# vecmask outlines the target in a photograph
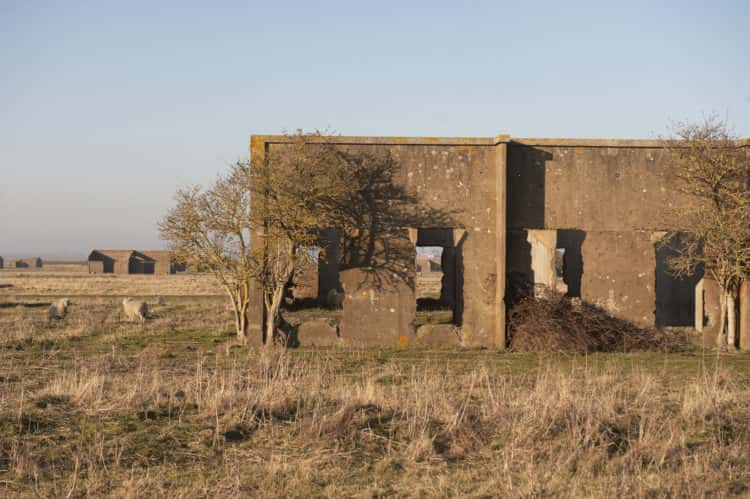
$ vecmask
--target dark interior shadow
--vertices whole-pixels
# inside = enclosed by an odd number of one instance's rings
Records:
[[[582,246],[586,236],[585,231],[574,229],[557,230],[557,247],[565,250],[563,261],[563,279],[568,288],[566,296],[571,297],[581,297],[581,285],[584,268],[584,264],[582,254]]]
[[[506,175],[507,192],[506,201],[507,218],[506,261],[506,289],[505,298],[506,306],[511,306],[522,297],[527,295],[533,287],[534,278],[531,262],[531,246],[527,240],[527,229],[545,229],[545,216],[546,162],[552,159],[552,155],[546,151],[534,147],[511,141],[508,145],[508,157]]]
[[[669,240],[655,243],[655,290],[656,296],[655,307],[655,320],[657,326],[692,327],[695,323],[695,289],[698,282],[703,278],[704,272],[703,268],[699,268],[691,277],[677,277],[669,269],[669,259],[677,255],[680,248],[684,243],[685,234],[677,234]]]
[[[321,305],[328,305],[329,301],[328,297],[331,290],[335,290],[338,294],[344,291],[341,283],[339,266],[340,262],[340,251],[339,242],[341,238],[341,231],[333,229],[321,231],[320,238],[320,244],[321,250],[318,256],[318,300]]]
[[[509,307],[516,303],[520,298],[527,295],[533,286],[533,272],[531,262],[531,246],[527,239],[528,232],[525,230],[508,230],[506,236],[506,284],[505,301],[507,306]]]
[[[509,230],[536,229],[545,229],[545,184],[546,162],[552,159],[552,155],[548,152],[528,145],[512,142],[508,145],[508,158],[506,175],[507,187],[507,226]]]

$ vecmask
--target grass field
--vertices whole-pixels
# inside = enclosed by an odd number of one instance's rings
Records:
[[[750,496],[750,355],[718,356],[710,352],[575,355],[553,354],[505,354],[490,350],[350,349],[263,351],[232,339],[230,316],[214,284],[205,276],[124,276],[112,278],[60,271],[0,271],[0,496],[223,497],[342,497],[419,496],[530,497],[553,496],[599,497]],[[152,298],[156,293],[166,296],[166,305],[153,307],[153,318],[142,325],[125,322],[117,304],[124,295]],[[46,303],[64,294],[75,300],[67,319],[48,325]]]

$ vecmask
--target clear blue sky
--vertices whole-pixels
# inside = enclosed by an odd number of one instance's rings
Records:
[[[750,136],[750,4],[747,0],[702,2],[458,2],[358,1],[326,2],[42,2],[0,0],[0,255],[84,256],[91,247],[160,247],[156,225],[179,186],[208,182],[229,162],[247,155],[248,134],[331,127],[342,134],[480,136],[508,133],[515,136],[649,138],[663,132],[670,119],[695,119],[712,110],[727,115],[740,135]]]

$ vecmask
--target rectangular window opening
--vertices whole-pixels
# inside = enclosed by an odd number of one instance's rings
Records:
[[[428,324],[447,324],[460,325],[463,299],[462,292],[463,285],[462,278],[461,246],[454,246],[453,229],[419,229],[417,238],[415,267],[416,271],[415,294],[416,298],[416,327]]]

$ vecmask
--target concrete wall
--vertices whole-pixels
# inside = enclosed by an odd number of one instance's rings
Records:
[[[563,281],[569,295],[597,305],[615,316],[640,325],[690,326],[691,312],[696,306],[695,288],[701,276],[688,280],[673,279],[666,270],[667,253],[657,244],[667,230],[679,230],[685,222],[680,218],[690,200],[677,192],[666,174],[668,158],[657,141],[564,139],[513,139],[500,135],[492,139],[337,137],[326,139],[349,151],[388,151],[400,168],[396,182],[413,194],[424,209],[455,212],[455,226],[442,229],[461,229],[462,239],[456,246],[463,284],[460,336],[463,344],[504,347],[504,298],[507,266],[509,281],[517,275],[539,285],[559,284],[556,249],[563,249]],[[365,270],[343,266],[340,276],[332,271],[342,262],[325,262],[320,287],[342,286],[346,293],[340,336],[357,343],[406,344],[414,339],[414,284],[405,282],[389,288],[368,286]],[[272,147],[283,147],[285,139],[279,136],[252,136],[251,153],[257,160]],[[404,263],[414,267],[414,236],[393,236]],[[263,323],[260,300],[254,300],[249,313],[253,329]],[[425,224],[405,223],[404,229],[426,229]]]
[[[615,316],[640,325],[654,325],[657,317],[657,241],[663,234],[663,230],[680,228],[679,210],[688,204],[688,199],[676,192],[665,173],[668,159],[656,141],[634,141],[547,139],[514,139],[509,145],[508,166],[508,187],[509,267],[518,272],[529,272],[531,262],[528,253],[531,248],[522,238],[529,229],[556,230],[564,235],[557,247],[566,249],[566,264],[578,258],[576,276],[565,276],[571,295],[600,306]],[[692,290],[683,292],[691,284],[667,281],[660,273],[660,302],[686,310],[695,302]],[[678,314],[661,314],[666,318]]]
[[[435,227],[447,229],[461,228],[463,236],[461,243],[464,301],[461,328],[463,343],[467,345],[504,346],[504,325],[505,179],[506,137],[473,139],[336,137],[331,139],[343,149],[353,152],[389,152],[399,169],[395,182],[411,193],[426,210],[451,214],[453,227]],[[407,344],[415,339],[414,323],[416,302],[413,281],[375,286],[369,283],[364,269],[344,267],[340,275],[345,297],[340,332],[342,337],[356,343]],[[395,243],[400,249],[398,258],[412,270],[415,266],[415,242],[409,239],[406,229],[434,228],[406,220],[403,233]],[[284,138],[276,136],[252,136],[251,152],[256,158],[272,147],[283,146]],[[261,320],[260,303],[253,302],[250,318],[254,322]]]

